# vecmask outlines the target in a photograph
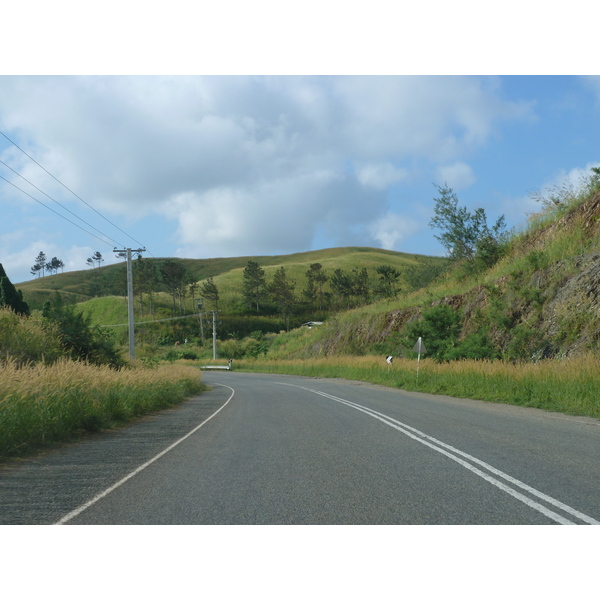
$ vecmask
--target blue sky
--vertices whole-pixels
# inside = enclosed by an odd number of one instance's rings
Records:
[[[104,219],[56,182],[10,142],[0,135],[0,175],[103,240],[84,232],[0,179],[0,197],[4,217],[0,226],[0,260],[14,283],[30,279],[29,270],[40,250],[64,260],[67,270],[86,269],[86,258],[99,251],[112,263],[114,245],[137,247],[139,242],[155,257],[175,256],[196,258],[280,254],[330,247],[360,245],[433,255],[445,253],[428,224],[433,212],[436,184],[449,184],[469,209],[484,207],[491,222],[504,213],[509,227],[520,227],[539,206],[530,198],[531,192],[574,179],[600,163],[600,78],[583,76],[217,76],[169,77],[0,75],[0,130],[73,192],[103,215]],[[85,224],[51,200],[48,196],[82,218]],[[12,168],[40,189],[33,188],[7,167]]]

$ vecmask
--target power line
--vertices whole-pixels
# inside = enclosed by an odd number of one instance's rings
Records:
[[[14,173],[33,187],[43,194],[62,208],[87,225],[111,241],[118,246],[125,246],[121,244],[80,217],[69,209],[53,198],[46,193],[19,173],[14,169],[4,162],[5,161],[0,160],[0,163],[9,169]],[[21,191],[17,186],[13,186]]]
[[[143,244],[128,234],[94,208],[82,198],[74,192],[52,174],[25,151],[21,148],[11,139],[0,130],[0,134],[29,158],[56,181],[87,206],[119,231],[141,246],[143,246]]]
[[[76,223],[72,221],[39,200],[34,197],[30,194],[24,190],[23,190],[7,179],[0,174],[0,179],[5,181],[29,197],[57,215],[83,231],[110,246],[113,244],[109,244],[106,240],[100,238],[94,234],[86,230]]]
[[[176,317],[168,318],[145,321],[135,322],[135,326],[146,324],[153,323],[170,321],[184,319],[192,317],[198,318],[198,314],[192,314]],[[101,325],[101,327],[113,327],[128,326],[128,323],[120,323],[122,324]]]

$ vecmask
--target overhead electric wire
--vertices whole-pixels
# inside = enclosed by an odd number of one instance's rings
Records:
[[[5,161],[0,160],[0,163],[5,166],[18,176],[58,205],[65,210],[84,223],[89,227],[93,229],[108,239],[118,246],[125,246],[118,242],[83,219],[77,215],[69,209],[53,198],[34,184],[24,177],[14,169],[4,162]],[[13,186],[21,191],[17,186]]]
[[[86,230],[76,223],[72,221],[39,200],[24,190],[23,190],[7,179],[0,174],[0,179],[5,181],[29,197],[57,215],[83,231],[101,241],[109,246],[113,246],[104,239],[100,238],[94,234]]]
[[[145,247],[143,244],[131,236],[103,215],[92,206],[63,183],[32,157],[5,134],[0,130],[0,134],[23,153],[62,186],[102,218],[129,238],[141,246]]]
[[[153,323],[169,321],[178,320],[193,317],[198,317],[198,314],[190,314],[186,315],[177,317],[158,319],[147,321],[143,321],[135,322],[135,326]],[[128,323],[123,323],[119,324],[102,325],[99,327],[113,327],[128,326]]]

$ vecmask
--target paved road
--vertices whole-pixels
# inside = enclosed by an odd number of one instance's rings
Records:
[[[0,523],[136,524],[600,524],[600,422],[515,407],[392,390],[378,386],[333,380],[227,372],[202,375],[212,390],[177,407],[145,419],[135,425],[50,452],[43,457],[0,469]]]

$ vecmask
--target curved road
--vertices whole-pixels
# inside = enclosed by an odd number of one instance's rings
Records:
[[[213,389],[173,409],[146,418],[129,427],[95,436],[35,458],[0,468],[0,523],[117,524],[600,524],[600,424],[597,420],[564,416],[536,410],[394,390],[374,385],[334,380],[230,372],[204,373],[203,379]]]

